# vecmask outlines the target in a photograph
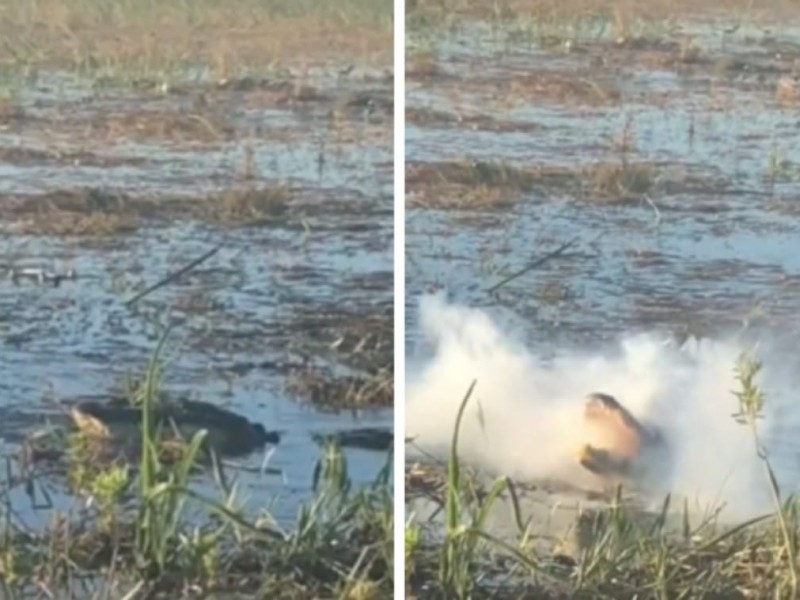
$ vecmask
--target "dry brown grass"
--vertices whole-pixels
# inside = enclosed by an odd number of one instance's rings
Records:
[[[657,173],[656,169],[651,163],[603,163],[586,169],[591,183],[591,191],[595,198],[605,200],[612,200],[621,201],[641,198],[653,188]]]
[[[205,197],[191,198],[138,197],[90,188],[56,191],[41,195],[3,198],[0,220],[10,224],[12,229],[19,233],[47,235],[104,237],[133,232],[144,222],[154,223],[179,220],[194,220],[225,227],[249,226],[283,219],[288,209],[292,194],[287,187],[279,185],[270,187],[234,189]]]
[[[111,156],[93,152],[68,149],[52,148],[45,149],[20,146],[0,146],[0,162],[10,164],[20,165],[45,164],[71,166],[81,165],[83,166],[112,167],[124,165],[140,165],[146,163],[147,159],[141,157],[123,156]]]
[[[435,53],[431,52],[419,52],[408,57],[406,68],[406,77],[412,79],[417,79],[422,80],[442,76],[441,66]]]
[[[511,207],[518,201],[522,194],[548,182],[553,178],[560,178],[564,173],[563,169],[540,168],[523,168],[505,164],[475,161],[425,163],[409,164],[406,169],[407,202],[411,207],[456,210],[462,209],[477,210],[495,210]]]
[[[0,34],[4,41],[0,50],[0,64],[10,65],[31,64],[65,68],[104,69],[142,75],[180,69],[192,64],[206,66],[217,79],[233,76],[244,69],[263,69],[274,64],[302,67],[347,60],[384,67],[391,66],[392,46],[392,4],[390,0],[339,0],[329,3],[318,3],[302,0],[293,3],[285,0],[232,0],[228,2],[201,0],[190,2],[157,2],[150,0],[110,3],[99,0],[32,0],[28,2],[1,0],[0,5]]]
[[[800,91],[797,80],[793,76],[784,75],[778,79],[776,90],[776,98],[779,103],[787,105],[796,105],[800,99]]]
[[[246,189],[226,192],[220,197],[218,202],[209,203],[207,214],[215,220],[223,224],[255,225],[279,217],[286,212],[291,195],[289,188],[282,186],[272,188],[260,189]]]
[[[484,185],[488,187],[507,187],[524,191],[530,189],[543,174],[540,170],[529,169],[506,164],[481,161],[467,160],[458,162],[412,163],[406,166],[406,182],[409,189],[421,184],[434,183],[446,183],[470,186]]]
[[[474,131],[509,132],[534,132],[542,129],[541,125],[534,123],[499,119],[489,115],[481,114],[464,114],[452,111],[450,112],[418,107],[406,107],[406,122],[424,126],[429,128],[442,127],[464,128]]]
[[[18,223],[15,229],[18,233],[60,236],[71,236],[106,237],[134,232],[138,229],[139,219],[137,215],[129,212],[116,214],[98,213],[81,214],[64,211],[54,211],[48,213],[44,212],[36,214]]]
[[[543,166],[517,167],[509,165],[465,161],[461,162],[424,163],[408,164],[407,169],[407,202],[410,206],[422,208],[487,210],[507,208],[521,199],[525,193],[535,191],[546,196],[567,196],[584,200],[610,203],[640,200],[654,188],[658,171],[654,164],[613,161],[581,166]]]
[[[639,19],[660,20],[678,17],[718,15],[732,17],[746,16],[749,21],[765,21],[772,22],[781,19],[798,17],[796,0],[766,0],[760,3],[749,0],[729,0],[723,3],[708,0],[701,2],[686,0],[508,0],[498,4],[495,0],[416,0],[409,3],[408,15],[418,13],[443,12],[479,18],[502,16],[518,16],[547,21],[567,21],[590,16],[603,15],[612,20],[618,33],[622,34],[629,29],[632,22]]]
[[[132,96],[127,102],[97,102],[92,110],[83,110],[79,102],[69,103],[62,108],[27,117],[20,111],[4,120],[0,104],[0,128],[7,123],[30,140],[31,147],[13,145],[0,148],[0,161],[22,164],[34,163],[108,166],[148,162],[145,158],[123,157],[105,154],[101,148],[128,141],[168,143],[186,148],[198,145],[213,145],[253,135],[266,137],[269,142],[289,142],[301,135],[295,126],[270,126],[267,133],[251,120],[241,117],[241,109],[286,108],[290,110],[302,105],[315,104],[336,112],[335,133],[347,126],[363,132],[363,113],[368,109],[374,114],[392,114],[391,90],[383,88],[359,88],[337,95],[334,91],[301,84],[292,80],[247,77],[212,86],[186,86],[167,96],[157,95]]]
[[[87,124],[89,134],[94,138],[119,141],[123,139],[144,140],[159,140],[173,142],[189,142],[214,143],[232,139],[235,132],[233,125],[224,116],[209,111],[182,113],[175,111],[151,111],[139,112],[132,106],[132,112],[109,114],[95,114]]]
[[[611,80],[602,80],[587,74],[576,74],[548,71],[540,71],[525,76],[513,78],[504,85],[505,89],[503,93],[511,101],[518,99],[554,102],[561,104],[610,105],[618,103],[621,98],[621,92]]]
[[[288,392],[312,403],[315,407],[330,410],[390,407],[394,405],[394,379],[392,373],[387,369],[368,375],[344,376],[334,376],[326,370],[310,368],[293,375],[287,384]]]
[[[515,204],[519,194],[508,188],[494,188],[484,185],[471,187],[460,184],[442,184],[440,185],[427,185],[408,192],[407,197],[407,202],[409,206],[417,208],[432,208],[446,210],[494,210],[508,208]]]
[[[409,206],[420,208],[430,208],[450,210],[496,210],[510,207],[519,199],[521,192],[530,190],[536,182],[532,173],[514,166],[476,161],[463,161],[461,162],[421,163],[407,165],[406,174],[407,195],[406,200]]]

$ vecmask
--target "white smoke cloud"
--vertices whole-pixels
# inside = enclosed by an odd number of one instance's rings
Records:
[[[639,419],[662,428],[672,447],[674,462],[651,490],[654,501],[668,492],[689,499],[691,507],[707,509],[725,502],[725,514],[738,518],[770,510],[768,485],[763,466],[756,455],[751,431],[731,418],[739,407],[732,391],[738,389],[734,368],[744,346],[731,339],[689,341],[681,346],[649,334],[625,337],[606,352],[557,351],[554,359],[546,360],[536,355],[511,333],[505,331],[484,311],[447,303],[440,294],[422,297],[420,319],[423,334],[433,347],[433,356],[415,369],[409,359],[406,408],[406,433],[419,448],[445,458],[451,439],[458,407],[473,379],[478,380],[461,428],[460,448],[462,459],[491,472],[525,480],[555,477],[581,486],[593,481],[593,476],[578,466],[574,454],[589,434],[582,424],[583,404],[588,393],[603,392],[613,395]],[[766,418],[760,425],[761,431],[777,433],[769,454],[785,488],[794,487],[800,477],[800,455],[780,434],[786,424],[800,424],[800,403],[791,401],[791,389],[797,389],[786,374],[769,368],[772,360],[763,347],[758,351],[766,366],[760,381],[767,394]]]

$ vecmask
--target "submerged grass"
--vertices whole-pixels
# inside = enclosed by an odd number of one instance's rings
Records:
[[[158,224],[178,218],[189,219],[226,228],[244,227],[285,222],[292,217],[293,193],[286,184],[254,185],[232,188],[203,197],[132,196],[125,193],[91,187],[53,191],[40,195],[7,198],[8,202],[0,212],[0,217],[12,224],[13,230],[19,233],[60,236],[111,237],[134,232],[146,225]]]
[[[164,461],[152,413],[159,398],[161,371],[159,356],[167,337],[163,334],[143,381],[131,395],[131,401],[141,405],[140,456],[136,463],[125,463],[118,457],[105,463],[87,449],[88,440],[79,438],[74,442],[69,480],[84,499],[67,512],[53,511],[49,525],[36,532],[19,521],[12,498],[24,489],[32,499],[38,494],[49,501],[48,489],[24,471],[14,472],[10,467],[0,489],[2,525],[0,540],[0,589],[4,598],[58,597],[63,598],[202,598],[211,593],[234,594],[238,598],[382,598],[392,594],[392,514],[391,455],[371,486],[354,489],[347,471],[347,463],[337,443],[327,442],[313,475],[315,498],[300,508],[294,527],[283,527],[266,510],[257,515],[244,512],[236,484],[229,481],[221,462],[212,456],[212,473],[220,491],[219,499],[200,494],[192,485],[200,464],[206,430],[197,431],[175,460]]]
[[[532,192],[545,196],[570,196],[583,201],[607,203],[620,203],[640,201],[655,187],[658,179],[658,166],[647,162],[631,162],[624,160],[575,166],[529,165],[520,166],[499,162],[468,160],[432,163],[408,164],[406,175],[408,202],[412,207],[457,210],[465,209],[480,210],[502,209],[510,207]]]
[[[458,415],[448,462],[444,496],[444,515],[441,527],[409,519],[406,527],[407,597],[434,598],[536,597],[541,598],[649,598],[660,599],[689,598],[797,598],[797,545],[800,534],[800,519],[796,497],[782,497],[768,456],[761,443],[757,424],[766,399],[756,380],[762,363],[746,354],[735,367],[740,387],[735,393],[738,403],[737,421],[751,429],[756,451],[765,468],[765,483],[772,492],[774,511],[732,526],[719,521],[721,507],[699,518],[690,513],[687,502],[674,508],[668,495],[657,513],[644,513],[625,499],[620,486],[606,506],[580,512],[576,519],[572,551],[568,552],[548,542],[550,532],[535,532],[522,518],[518,496],[510,480],[498,478],[487,494],[470,493],[458,455],[459,427],[475,382],[462,402]],[[498,539],[487,528],[487,514],[498,509],[498,500],[506,494],[519,534]]]

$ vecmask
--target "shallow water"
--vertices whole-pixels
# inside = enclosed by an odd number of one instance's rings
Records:
[[[421,291],[445,287],[454,299],[476,305],[498,305],[484,291],[494,283],[575,236],[579,241],[566,257],[553,260],[500,290],[500,300],[542,335],[535,343],[560,339],[598,340],[630,329],[686,329],[699,320],[707,331],[736,328],[756,309],[767,325],[797,329],[788,318],[798,309],[797,288],[800,283],[800,256],[793,251],[800,226],[795,200],[800,189],[796,176],[800,150],[795,143],[798,124],[796,107],[780,105],[775,98],[776,73],[719,74],[706,65],[674,70],[646,68],[634,60],[615,57],[615,49],[570,55],[521,45],[510,50],[492,49],[492,41],[475,40],[476,30],[467,27],[462,37],[455,33],[434,50],[445,76],[409,82],[408,107],[491,117],[520,125],[507,131],[474,131],[467,127],[408,124],[407,134],[408,161],[414,163],[472,160],[493,161],[512,166],[582,166],[623,160],[621,152],[613,147],[628,122],[633,143],[624,160],[652,162],[657,169],[656,183],[646,199],[613,205],[555,190],[522,193],[512,207],[495,210],[407,209],[409,344],[417,339],[415,302]],[[621,90],[620,101],[603,107],[580,102],[506,94],[511,84],[533,68],[591,78],[586,69],[592,57],[605,53],[622,69],[595,68],[597,79],[612,75]],[[710,41],[706,52],[710,62],[726,56],[772,57],[769,47],[739,34],[728,41],[724,54]],[[774,181],[769,180],[770,160],[775,157],[785,165]],[[784,41],[796,44],[797,32],[788,30]],[[653,89],[664,95],[654,100]],[[525,127],[540,125],[533,133]]]
[[[170,321],[175,327],[167,345],[166,391],[218,402],[284,435],[269,465],[284,471],[284,477],[239,474],[252,509],[267,508],[282,522],[293,520],[299,503],[309,497],[312,472],[320,453],[310,434],[360,426],[392,427],[391,410],[322,413],[287,392],[288,375],[307,357],[324,365],[332,360],[319,350],[334,342],[350,316],[390,314],[392,285],[391,122],[389,117],[348,115],[338,130],[322,107],[248,107],[246,93],[225,98],[234,132],[224,143],[138,137],[135,131],[100,139],[90,129],[59,121],[59,111],[89,120],[137,110],[175,109],[184,97],[133,96],[120,93],[92,94],[79,86],[52,86],[45,77],[23,94],[25,118],[0,132],[0,146],[41,149],[67,156],[77,152],[118,162],[94,167],[64,159],[0,162],[0,197],[89,187],[141,196],[194,197],[225,189],[284,184],[292,190],[293,217],[273,224],[229,228],[182,218],[141,223],[134,233],[97,238],[13,234],[13,223],[0,241],[0,267],[40,266],[58,273],[72,267],[79,276],[56,287],[0,279],[0,338],[4,347],[0,368],[0,439],[9,451],[20,441],[22,434],[61,413],[57,403],[83,394],[96,395],[111,391],[128,372],[142,372],[156,346],[158,329],[147,320]],[[221,250],[198,268],[140,301],[134,310],[123,305],[133,294],[219,245]],[[387,458],[382,453],[347,450],[350,474],[357,484],[371,482]],[[254,180],[243,180],[239,170],[248,144],[253,150]],[[330,316],[331,325],[324,329],[307,325],[308,315]],[[245,460],[251,466],[260,464],[261,455]],[[318,164],[320,151],[326,159],[322,170]],[[68,503],[70,498],[57,496],[57,504]]]

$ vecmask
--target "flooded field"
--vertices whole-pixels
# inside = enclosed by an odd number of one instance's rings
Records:
[[[0,110],[0,437],[4,455],[15,458],[26,437],[47,425],[71,427],[68,406],[88,399],[102,401],[125,391],[126,377],[142,378],[166,326],[171,328],[163,353],[163,391],[171,396],[206,401],[231,410],[281,436],[262,475],[262,450],[233,461],[228,476],[236,479],[242,515],[268,514],[278,526],[291,531],[303,506],[315,500],[314,475],[327,435],[357,440],[342,447],[354,491],[375,482],[390,457],[393,391],[392,248],[393,232],[391,2],[360,16],[358,1],[325,9],[241,0],[225,15],[215,2],[204,2],[179,10],[169,6],[145,14],[126,4],[115,12],[89,1],[31,7],[1,6],[5,26],[41,63],[22,67],[20,57],[2,55],[4,92]],[[59,476],[36,479],[38,506],[33,506],[27,485],[4,490],[14,508],[14,523],[27,530],[52,523],[53,515],[80,505]],[[299,48],[286,29],[327,36],[328,48]],[[210,475],[197,474],[191,486],[212,498],[221,495]],[[152,287],[198,259],[198,265],[150,292]],[[202,46],[205,35],[214,35],[214,45]]]
[[[3,409],[32,424],[57,410],[57,402],[111,391],[127,372],[141,370],[156,345],[159,321],[175,325],[167,383],[170,390],[222,402],[271,428],[287,432],[275,461],[292,474],[283,516],[292,516],[319,453],[309,434],[362,425],[391,427],[391,411],[368,410],[366,416],[317,412],[312,404],[324,402],[325,384],[307,398],[292,391],[291,383],[316,376],[332,387],[352,369],[364,379],[391,375],[391,93],[386,80],[372,83],[331,83],[328,99],[276,105],[268,91],[187,90],[184,94],[132,96],[124,91],[82,96],[78,88],[61,97],[46,82],[22,95],[21,115],[3,131],[3,268],[6,274],[37,268],[55,274],[76,273],[56,286],[33,279],[4,277],[2,303],[5,352],[2,363]],[[219,252],[187,275],[129,307],[125,303],[139,291],[219,245]],[[391,382],[362,408],[387,409],[391,403]],[[367,458],[353,472],[368,478],[385,457]],[[126,120],[129,124],[109,141],[98,130]],[[202,96],[209,105],[204,116],[190,105]],[[1,432],[8,443],[22,432],[16,427]],[[227,122],[215,140],[212,122]],[[294,84],[283,84],[284,95],[292,97]],[[188,123],[187,131],[161,131],[160,127],[178,129]],[[344,395],[331,401],[347,407]]]
[[[452,569],[459,551],[481,565],[473,593],[489,595],[506,584],[531,594],[526,577],[549,583],[541,596],[632,597],[649,587],[622,588],[612,581],[622,569],[637,581],[649,559],[623,548],[606,571],[569,544],[580,514],[611,505],[615,496],[581,471],[570,453],[584,397],[595,390],[614,394],[637,415],[662,426],[676,440],[675,473],[664,474],[656,497],[636,500],[633,521],[657,518],[668,491],[697,518],[725,502],[738,520],[770,510],[769,488],[748,433],[729,416],[736,411],[736,358],[756,340],[765,363],[766,417],[763,431],[783,493],[797,489],[800,452],[791,433],[800,421],[795,405],[800,264],[794,249],[800,233],[798,147],[800,31],[783,10],[740,7],[724,14],[676,3],[652,14],[629,3],[520,3],[492,11],[482,2],[462,2],[462,12],[441,13],[432,3],[418,2],[408,15],[406,146],[408,404],[407,500],[417,525],[452,550]],[[459,513],[471,527],[506,541],[525,554],[499,567],[506,550],[488,543],[490,557],[482,563],[453,529],[453,507],[442,461],[447,461],[459,404],[474,378],[478,383],[471,406],[465,410],[460,447],[464,493]],[[718,568],[725,576],[704,588],[711,597],[744,597],[754,583],[730,565]],[[421,597],[458,586],[428,566],[421,549],[412,590]],[[517,480],[516,495],[503,492],[495,503],[489,491],[494,475]],[[680,594],[686,582],[677,565],[659,593]],[[478,468],[474,479],[463,471]]]

